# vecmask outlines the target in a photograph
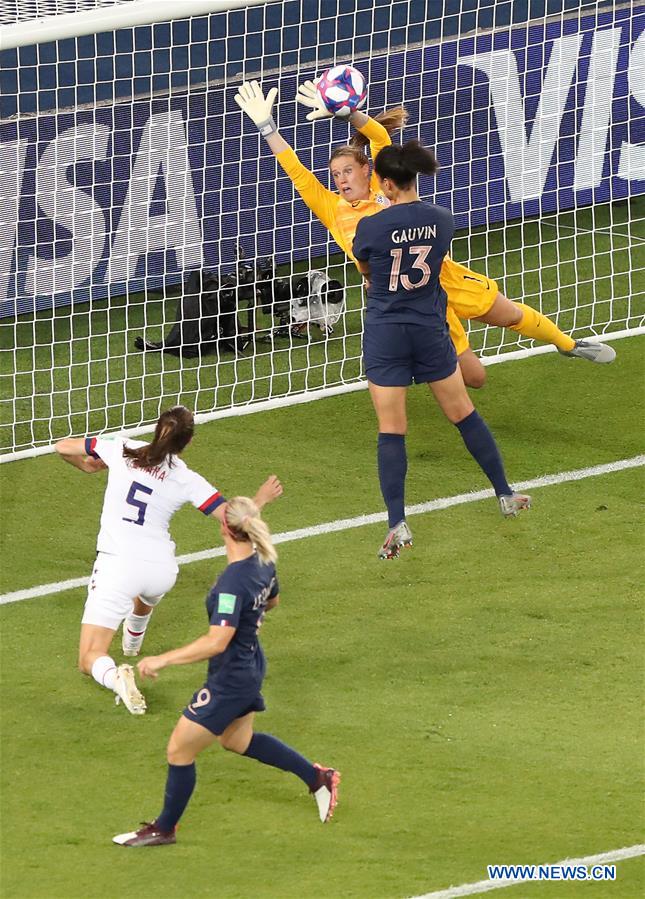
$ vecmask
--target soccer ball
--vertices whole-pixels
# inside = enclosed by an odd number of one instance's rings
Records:
[[[317,90],[326,108],[337,117],[346,118],[354,111],[361,108],[364,104],[367,96],[367,89],[364,77],[356,68],[346,65],[338,65],[325,71],[317,82]]]

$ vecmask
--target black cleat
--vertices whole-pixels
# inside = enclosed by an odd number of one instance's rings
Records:
[[[151,846],[172,844],[176,843],[176,829],[166,832],[162,831],[157,828],[156,822],[142,822],[142,827],[136,831],[117,835],[113,838],[113,842],[123,846],[134,847]]]
[[[141,337],[136,337],[134,340],[134,345],[137,350],[144,351],[160,351],[164,349],[162,343],[156,343],[146,339],[145,340]]]

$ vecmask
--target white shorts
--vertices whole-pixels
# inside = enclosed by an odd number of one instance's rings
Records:
[[[177,577],[177,567],[174,561],[153,562],[102,553],[98,553],[92,573],[82,620],[82,624],[90,624],[117,630],[122,622],[132,611],[135,598],[139,596],[147,605],[155,606],[174,585]]]

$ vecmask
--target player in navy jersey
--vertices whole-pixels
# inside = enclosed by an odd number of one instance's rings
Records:
[[[163,809],[153,822],[144,824],[140,830],[114,836],[114,843],[135,847],[175,843],[175,829],[192,795],[196,781],[195,758],[216,741],[226,749],[295,774],[305,783],[316,800],[321,821],[329,821],[337,801],[339,773],[311,762],[273,736],[265,733],[253,733],[254,714],[265,709],[261,689],[267,663],[257,636],[265,614],[279,603],[279,591],[275,566],[276,554],[269,531],[253,501],[243,497],[236,497],[227,503],[221,527],[229,564],[206,597],[209,630],[190,644],[140,661],[137,666],[142,676],[156,677],[165,667],[208,660],[207,680],[195,693],[176,724],[167,747],[168,770]]]
[[[168,529],[171,516],[185,503],[190,502],[204,514],[222,520],[225,500],[221,493],[200,475],[190,470],[179,457],[192,438],[194,430],[193,413],[181,405],[162,412],[158,420],[152,442],[134,441],[113,435],[59,440],[55,448],[65,461],[90,474],[108,468],[108,480],[105,492],[95,561],[82,620],[79,648],[79,669],[116,694],[117,703],[121,701],[132,714],[145,714],[146,704],[136,684],[132,667],[126,664],[117,666],[109,652],[115,633],[123,622],[122,648],[126,656],[138,655],[154,607],[174,585],[178,570],[175,558],[175,546]],[[255,502],[262,506],[283,493],[279,480],[273,475],[259,489]]]
[[[364,363],[372,401],[379,421],[378,466],[381,489],[388,510],[389,532],[378,554],[383,559],[398,557],[401,547],[412,544],[412,536],[405,519],[404,487],[407,468],[405,437],[407,429],[406,398],[408,385],[427,382],[446,417],[458,427],[466,446],[493,485],[503,516],[511,517],[530,505],[530,497],[513,492],[506,478],[502,460],[492,434],[475,409],[466,390],[446,321],[446,294],[439,280],[440,269],[454,233],[454,218],[448,209],[419,200],[416,183],[418,173],[433,174],[439,169],[434,154],[415,141],[383,148],[374,162],[381,189],[392,205],[375,215],[360,220],[353,243],[353,253],[367,286],[367,308],[363,344]]]

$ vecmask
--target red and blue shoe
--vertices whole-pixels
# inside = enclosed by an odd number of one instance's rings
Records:
[[[326,768],[318,764],[313,764],[318,773],[317,783],[310,790],[316,801],[321,822],[326,824],[331,818],[338,801],[338,787],[341,777],[339,772],[332,768]]]
[[[159,829],[155,821],[151,822],[143,822],[141,828],[137,831],[120,834],[113,837],[113,842],[124,846],[133,847],[152,846],[172,844],[176,843],[176,829],[166,832]]]

